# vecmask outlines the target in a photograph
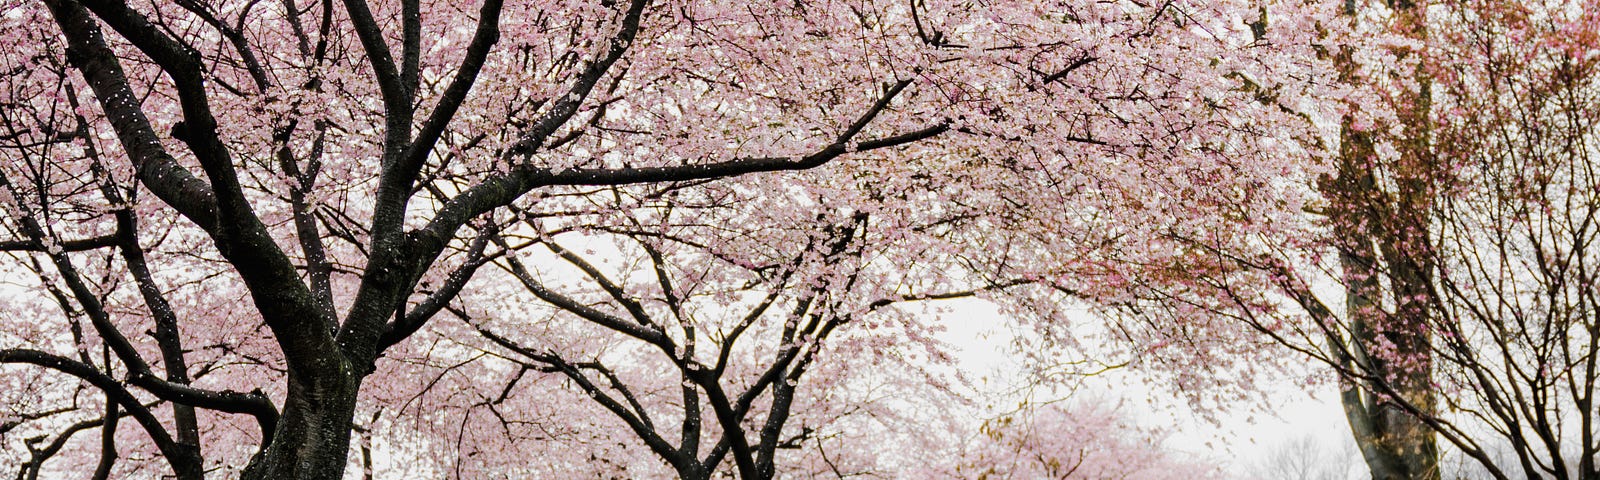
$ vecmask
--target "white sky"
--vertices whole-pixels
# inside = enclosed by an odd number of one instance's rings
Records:
[[[1242,399],[1235,409],[1218,416],[1219,422],[1215,424],[1195,416],[1186,402],[1169,391],[1155,391],[1136,380],[1137,372],[1114,371],[1088,380],[1083,388],[1071,395],[1122,401],[1124,412],[1144,426],[1168,430],[1167,447],[1224,466],[1232,479],[1272,479],[1265,472],[1274,459],[1284,456],[1314,457],[1303,460],[1344,471],[1342,478],[1359,479],[1365,472],[1345,422],[1336,385],[1326,382],[1309,391],[1296,379],[1285,379],[1280,385],[1268,385],[1260,397]],[[975,377],[985,375],[1000,382],[1019,368],[1019,359],[1007,351],[1011,336],[1002,314],[992,305],[979,301],[964,301],[944,304],[951,309],[944,324],[948,329],[939,337],[953,346],[959,367]]]

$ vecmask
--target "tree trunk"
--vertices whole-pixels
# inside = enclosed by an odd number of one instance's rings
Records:
[[[1370,239],[1357,234],[1348,245],[1369,245],[1365,249],[1356,247],[1341,254],[1346,294],[1346,314],[1350,322],[1350,354],[1342,366],[1346,371],[1373,376],[1371,381],[1343,380],[1341,400],[1354,437],[1374,480],[1439,480],[1438,451],[1434,432],[1411,409],[1424,415],[1433,415],[1435,402],[1431,378],[1432,360],[1429,344],[1427,313],[1416,301],[1402,303],[1397,314],[1383,312],[1376,301],[1383,288],[1375,272]],[[1416,276],[1390,274],[1396,298],[1413,296],[1412,288],[1424,279]],[[1394,345],[1393,353],[1369,355],[1369,347],[1381,344]],[[1384,395],[1391,390],[1397,398]],[[1407,270],[1392,265],[1390,269]]]
[[[1435,171],[1430,142],[1431,81],[1421,69],[1413,73],[1418,90],[1405,93],[1406,103],[1394,105],[1405,132],[1392,138],[1377,128],[1355,129],[1347,116],[1342,129],[1337,176],[1321,188],[1330,201],[1330,217],[1337,232],[1350,336],[1341,367],[1356,376],[1346,378],[1341,399],[1354,437],[1374,480],[1439,480],[1437,435],[1421,418],[1436,414],[1432,377],[1431,312],[1427,303],[1432,281],[1430,232]],[[1426,10],[1407,0],[1393,0],[1394,27],[1413,39],[1426,40]],[[1337,58],[1342,82],[1365,88],[1347,49]],[[1380,160],[1375,147],[1378,142],[1392,142],[1400,153],[1398,160]],[[1356,2],[1348,2],[1345,14],[1355,18]],[[1395,311],[1385,311],[1382,300],[1387,294]],[[1393,187],[1379,187],[1379,174]],[[1399,51],[1402,59],[1411,52]]]
[[[339,364],[336,375],[325,375],[323,379],[290,371],[288,384],[289,388],[280,420],[271,439],[244,470],[241,478],[247,480],[340,480],[346,466],[360,379],[346,361]]]
[[[1342,369],[1369,380],[1346,379],[1341,399],[1354,437],[1375,480],[1438,480],[1438,450],[1434,433],[1416,414],[1433,415],[1435,402],[1431,375],[1432,365],[1430,312],[1424,302],[1432,276],[1426,266],[1426,208],[1413,196],[1390,204],[1391,196],[1377,189],[1370,162],[1372,145],[1369,135],[1346,131],[1338,179],[1323,188],[1334,203],[1332,220],[1342,234],[1339,240],[1349,328],[1349,357],[1342,359]],[[1379,278],[1388,280],[1387,288],[1396,307],[1393,313],[1384,310],[1379,299],[1385,295],[1385,285]],[[1374,346],[1393,346],[1382,354],[1369,354]]]

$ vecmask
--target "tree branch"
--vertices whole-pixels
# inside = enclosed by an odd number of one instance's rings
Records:
[[[431,318],[457,297],[467,283],[471,280],[477,269],[488,262],[484,252],[491,236],[496,234],[491,232],[483,232],[469,245],[466,261],[448,275],[446,281],[409,311],[400,316],[397,320],[386,325],[383,333],[379,340],[381,351],[398,343],[416,332]]]
[[[504,257],[504,268],[516,277],[527,290],[542,300],[591,322],[658,346],[668,351],[672,351],[672,340],[662,332],[654,330],[583,304],[575,300],[550,290],[534,278],[521,262],[511,254]]]
[[[60,241],[55,245],[67,252],[79,252],[109,247],[116,246],[118,241],[116,235],[103,235],[89,238]],[[44,243],[29,239],[20,239],[18,240],[8,240],[0,241],[0,251],[19,251],[42,252],[46,250]]]
[[[180,133],[201,162],[217,191],[213,190],[184,169],[162,147],[128,83],[117,58],[107,46],[95,20],[76,2],[53,0],[48,5],[68,38],[74,65],[84,73],[138,171],[141,183],[206,231],[248,286],[257,309],[271,328],[291,367],[314,372],[342,363],[321,360],[338,351],[326,326],[332,321],[321,317],[298,273],[249,206],[240,189],[231,160],[216,135],[216,124],[207,104],[197,60],[126,5],[97,0],[90,1],[99,16],[158,62],[177,84],[187,126]]]
[[[91,365],[41,351],[26,349],[2,349],[0,353],[0,363],[31,364],[70,375],[90,384],[102,391],[132,416],[145,430],[179,478],[199,478],[193,475],[201,467],[198,455],[192,448],[176,443],[157,418],[116,380],[101,372]]]

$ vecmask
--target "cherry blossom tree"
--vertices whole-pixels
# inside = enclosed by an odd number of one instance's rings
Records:
[[[1456,450],[1490,477],[1579,478],[1595,475],[1592,414],[1592,307],[1590,261],[1594,197],[1591,125],[1571,120],[1594,112],[1594,14],[1592,4],[1527,5],[1504,2],[1472,2],[1444,5],[1403,2],[1349,2],[1342,13],[1321,25],[1320,62],[1336,74],[1330,110],[1300,109],[1322,133],[1301,139],[1309,148],[1277,174],[1244,174],[1196,196],[1190,218],[1159,218],[1137,235],[1104,238],[1110,283],[1063,280],[1062,288],[1097,304],[1140,334],[1196,343],[1222,338],[1251,338],[1227,325],[1242,326],[1331,367],[1338,375],[1352,432],[1374,478],[1440,478],[1440,450]],[[1217,330],[1199,331],[1180,318],[1211,318]],[[1206,353],[1177,358],[1216,362]],[[1111,215],[1136,215],[1144,204]]]
[[[932,368],[949,362],[929,335],[938,327],[896,306],[996,292],[1021,282],[957,287],[961,282],[939,273],[942,254],[908,247],[933,244],[941,233],[961,228],[959,221],[890,204],[872,212],[837,212],[839,205],[871,204],[871,198],[851,200],[852,188],[819,189],[822,198],[753,196],[749,187],[765,180],[770,188],[807,184],[807,179],[778,174],[744,182],[737,188],[719,184],[628,192],[615,188],[599,206],[593,194],[541,201],[542,213],[517,206],[491,243],[498,272],[485,272],[448,312],[458,320],[454,341],[482,337],[459,350],[436,344],[413,354],[393,352],[388,360],[418,365],[479,363],[508,382],[484,382],[480,376],[449,387],[430,386],[429,397],[479,390],[467,413],[451,411],[450,418],[480,418],[470,430],[462,444],[482,445],[522,423],[519,402],[548,402],[549,391],[531,397],[523,383],[555,378],[569,384],[571,402],[592,403],[590,416],[606,419],[615,441],[644,449],[664,463],[681,478],[707,478],[720,471],[737,471],[740,479],[841,472],[888,474],[896,469],[894,456],[880,458],[860,446],[876,436],[895,433],[869,424],[904,415],[881,392],[961,402],[959,393]],[[485,463],[497,453],[474,448],[446,455]],[[907,429],[922,431],[938,418],[906,419]],[[563,329],[568,318],[585,322]]]
[[[989,232],[1016,226],[1021,207],[1070,212],[1050,221],[1091,230],[1101,209],[1084,198],[1137,198],[1131,165],[1171,164],[1175,178],[1221,174],[1222,167],[1264,169],[1300,132],[1265,128],[1300,115],[1282,106],[1308,97],[1311,14],[1297,3],[1191,2],[717,2],[587,1],[450,3],[327,1],[137,3],[54,0],[6,6],[0,203],[5,210],[7,304],[0,363],[5,363],[7,438],[27,475],[60,469],[109,476],[340,478],[347,469],[373,472],[379,446],[402,459],[470,438],[396,417],[422,405],[459,413],[458,433],[500,409],[565,421],[489,423],[472,434],[502,448],[506,464],[559,438],[576,438],[634,473],[668,466],[683,477],[710,476],[728,456],[740,477],[772,477],[779,446],[812,440],[821,459],[826,411],[851,408],[823,397],[856,384],[804,374],[841,348],[845,359],[873,356],[872,324],[898,322],[892,303],[1039,282],[1038,251]],[[513,305],[497,311],[464,300],[502,294],[506,284],[554,308],[584,339],[555,349]],[[540,411],[538,396],[562,389],[548,381],[529,391],[515,389],[521,374],[561,375],[602,408]],[[702,209],[653,197],[715,181],[745,204],[741,209]],[[608,457],[615,437],[582,428],[600,414],[647,446],[646,460]],[[587,235],[616,249],[604,263],[567,241]],[[61,446],[98,429],[99,449],[67,456]],[[561,268],[589,281],[566,291],[544,278]],[[486,264],[505,271],[498,282],[472,281]],[[624,363],[650,373],[619,374],[614,359],[646,355]],[[447,376],[472,388],[434,389]],[[482,353],[501,362],[463,362]],[[676,444],[662,435],[676,422]]]
[[[1570,11],[1481,1],[1428,12],[1424,6],[1398,2],[1351,14],[1372,23],[1390,39],[1371,48],[1372,60],[1348,50],[1346,79],[1365,90],[1346,119],[1337,173],[1324,184],[1329,222],[1334,226],[1347,315],[1337,319],[1303,286],[1288,289],[1288,294],[1307,307],[1326,335],[1316,355],[1335,364],[1348,385],[1343,397],[1353,430],[1375,478],[1440,478],[1436,435],[1484,467],[1493,478],[1508,478],[1511,470],[1558,479],[1593,473],[1593,459],[1568,466],[1567,455],[1593,456],[1592,435],[1563,433],[1566,429],[1590,430],[1583,405],[1593,382],[1578,361],[1592,352],[1582,318],[1591,300],[1567,293],[1568,285],[1586,285],[1587,221],[1593,206],[1592,188],[1589,127],[1557,119],[1594,110],[1592,74],[1593,39],[1571,34],[1593,26],[1591,8]],[[1515,468],[1487,453],[1506,441],[1519,452]],[[1546,54],[1529,50],[1531,45],[1560,45]],[[1537,327],[1525,324],[1529,317],[1544,317]]]

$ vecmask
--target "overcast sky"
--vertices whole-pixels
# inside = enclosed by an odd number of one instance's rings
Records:
[[[1073,398],[1119,400],[1125,413],[1144,426],[1167,430],[1167,446],[1223,466],[1231,478],[1245,479],[1270,478],[1270,465],[1286,455],[1328,469],[1345,470],[1344,478],[1359,479],[1365,473],[1345,421],[1335,385],[1327,382],[1307,389],[1302,375],[1284,379],[1253,398],[1240,398],[1234,408],[1217,416],[1215,424],[1198,416],[1183,398],[1171,391],[1154,388],[1139,380],[1139,371],[1117,370],[1086,379],[1076,392],[1057,392],[1057,396]],[[954,347],[958,366],[976,378],[987,377],[991,383],[977,387],[994,393],[1025,381],[1016,377],[1023,360],[1007,350],[1013,334],[1005,316],[992,305],[976,300],[946,302],[943,324],[949,329],[940,336]]]

